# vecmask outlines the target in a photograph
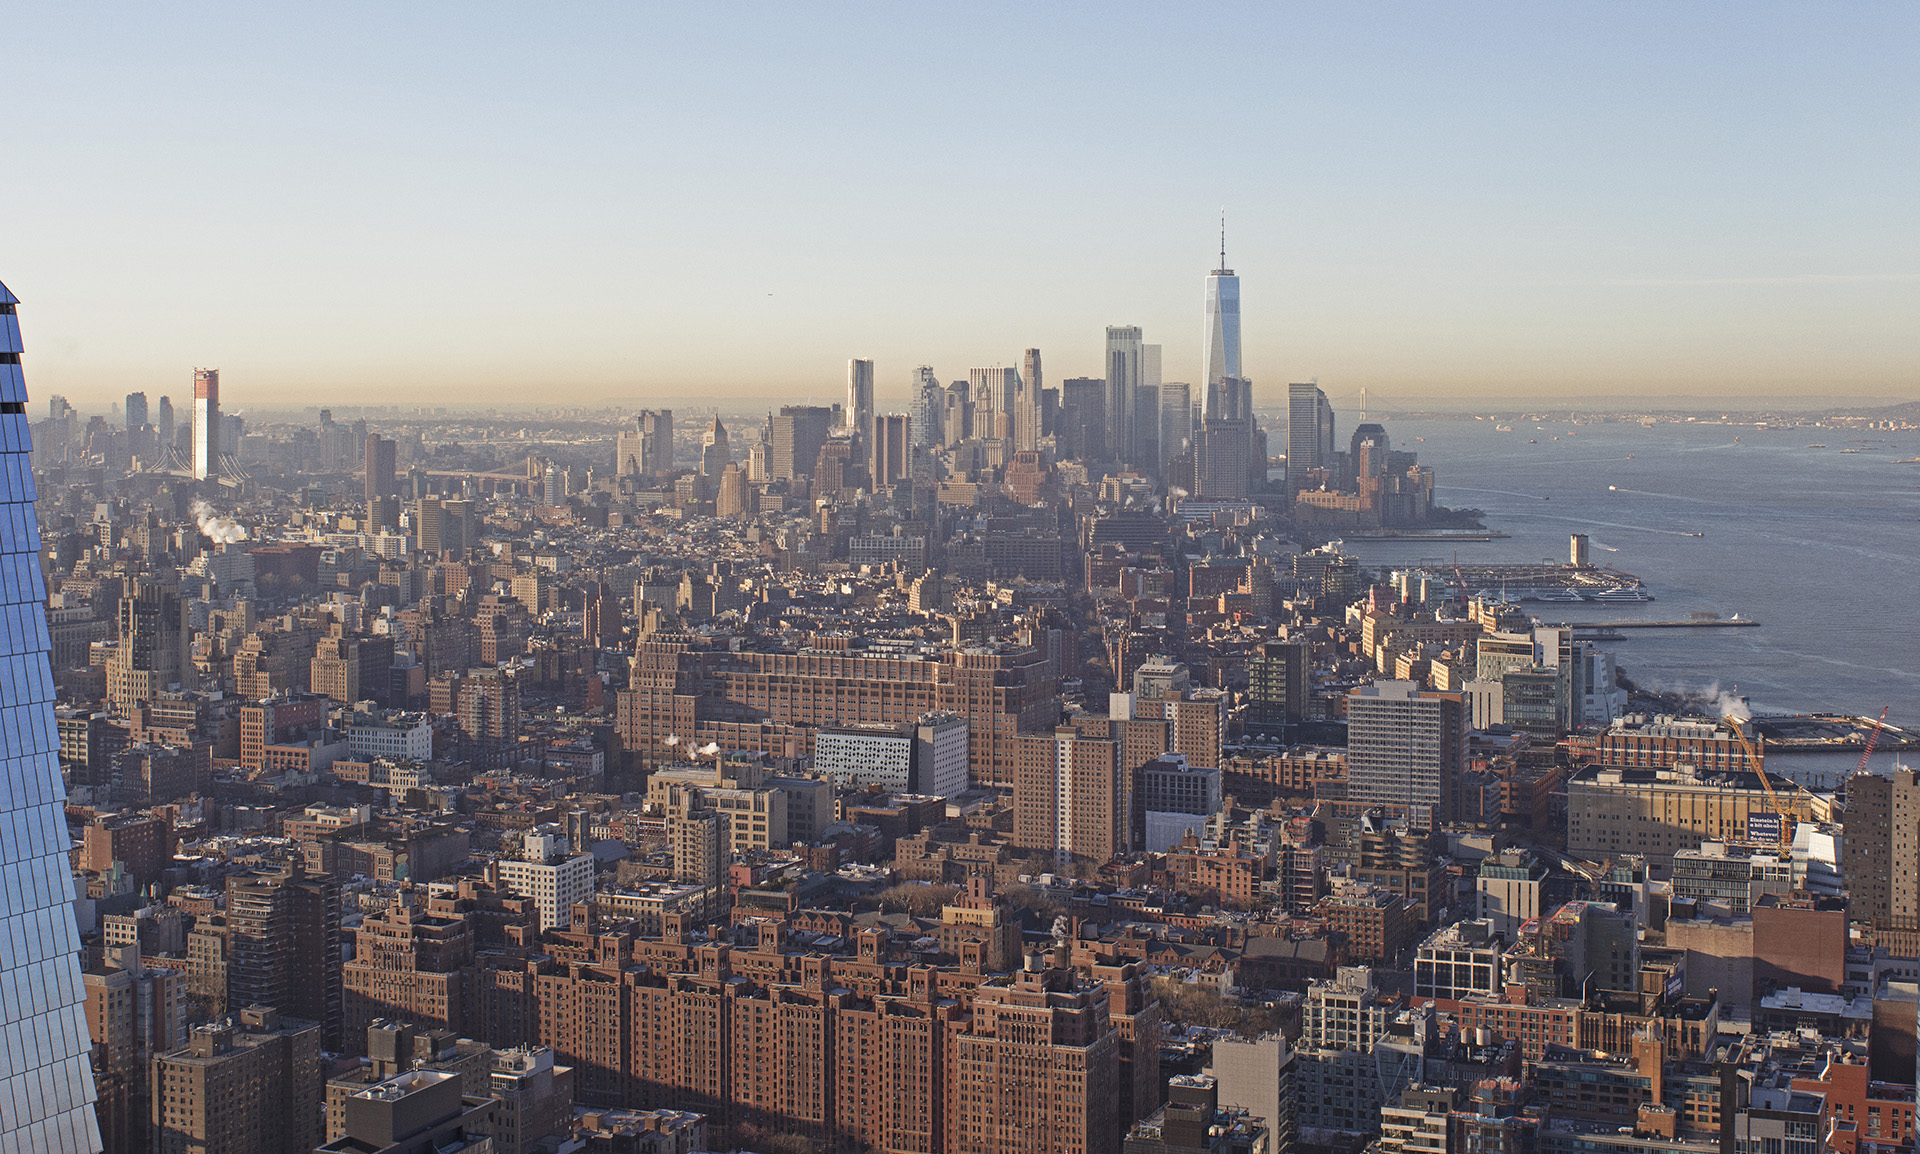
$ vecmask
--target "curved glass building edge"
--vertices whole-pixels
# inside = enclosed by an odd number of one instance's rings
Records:
[[[0,1153],[97,1154],[102,1148],[93,1106],[95,1096],[79,960],[58,745],[37,518],[16,298],[0,283]]]

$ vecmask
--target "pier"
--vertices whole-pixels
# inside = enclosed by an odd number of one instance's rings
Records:
[[[1538,562],[1465,564],[1435,559],[1415,563],[1430,568],[1433,575],[1444,578],[1449,576],[1469,594],[1536,591],[1563,590],[1574,592],[1595,592],[1616,587],[1639,588],[1644,584],[1637,575],[1617,569],[1546,561]]]
[[[1621,630],[1638,629],[1746,627],[1758,627],[1762,624],[1759,620],[1743,619],[1708,619],[1702,620],[1575,622],[1563,622],[1559,627],[1582,631],[1598,631],[1610,633]]]

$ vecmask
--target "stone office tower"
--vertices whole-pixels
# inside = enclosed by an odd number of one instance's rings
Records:
[[[0,806],[4,806],[7,836],[0,837],[0,870],[9,878],[0,895],[0,1094],[0,1154],[94,1154],[102,1148],[94,1109],[95,1089],[89,1063],[90,1043],[74,916],[51,672],[28,425],[15,297],[0,283],[0,624],[0,660],[7,689],[0,697]]]

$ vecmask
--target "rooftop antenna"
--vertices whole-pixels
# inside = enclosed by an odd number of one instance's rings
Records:
[[[1223,205],[1221,212],[1220,261],[1218,267],[1220,270],[1224,271],[1228,268],[1225,257],[1225,210]]]
[[[1363,386],[1361,392],[1361,407],[1359,418],[1363,422],[1367,420],[1368,416],[1368,399],[1367,388]]]

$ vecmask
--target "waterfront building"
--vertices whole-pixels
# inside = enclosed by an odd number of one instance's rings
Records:
[[[1333,465],[1334,412],[1325,394],[1315,383],[1296,383],[1288,385],[1288,435],[1287,468],[1288,488],[1293,492],[1316,487],[1310,475],[1316,470],[1327,469]]]
[[[1777,841],[1779,820],[1775,806],[1754,772],[1707,773],[1679,765],[1661,770],[1591,765],[1574,773],[1567,782],[1567,852],[1594,855],[1594,859],[1622,854],[1640,854],[1664,868],[1678,851],[1696,849],[1704,840],[1745,841],[1754,833],[1767,832]],[[1790,820],[1826,822],[1834,819],[1833,803],[1782,776],[1768,775],[1773,794]]]
[[[1851,902],[1851,915],[1880,929],[1920,932],[1920,773],[1904,766],[1887,775],[1861,771],[1846,781],[1842,874]]]

